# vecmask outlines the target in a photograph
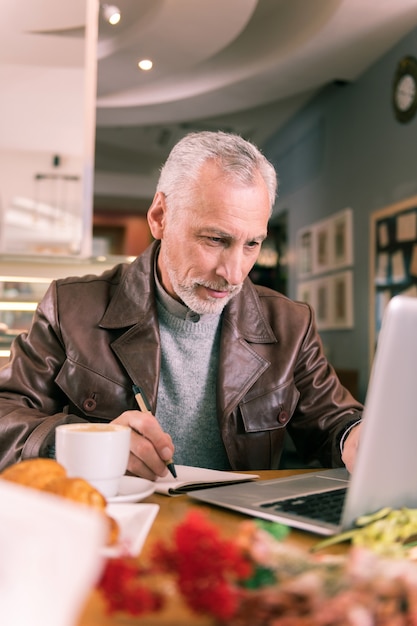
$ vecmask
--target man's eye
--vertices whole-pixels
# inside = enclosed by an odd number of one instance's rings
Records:
[[[256,241],[250,241],[252,242],[248,242],[247,246],[252,249],[259,247],[260,243]]]
[[[215,244],[219,244],[223,242],[223,239],[219,237],[208,237],[209,241]]]

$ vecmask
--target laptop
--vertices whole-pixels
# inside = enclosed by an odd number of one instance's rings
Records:
[[[359,516],[372,513],[386,506],[394,508],[408,507],[417,509],[417,298],[399,295],[392,298],[385,309],[366,397],[360,443],[352,476],[343,468],[306,472],[285,478],[280,478],[198,490],[188,494],[193,498],[203,502],[237,511],[253,516],[283,523],[289,526],[327,536],[335,534],[352,527]],[[330,513],[337,513],[336,519],[324,519],[325,500],[330,500]],[[306,508],[311,499],[319,499],[314,510],[307,513]],[[338,499],[340,510],[336,510]]]

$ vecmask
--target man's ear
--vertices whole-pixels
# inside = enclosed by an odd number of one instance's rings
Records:
[[[157,240],[161,240],[163,237],[166,219],[166,212],[167,210],[165,196],[162,192],[156,192],[151,205],[148,210],[147,217],[149,227],[153,237]]]

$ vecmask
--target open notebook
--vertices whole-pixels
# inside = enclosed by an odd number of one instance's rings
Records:
[[[252,484],[238,485],[195,491],[190,496],[199,500],[238,511],[254,516],[284,523],[291,526],[325,535],[331,535],[351,527],[359,516],[376,511],[385,506],[417,508],[417,298],[396,295],[388,304],[384,317],[367,392],[359,450],[353,474],[350,479],[345,469],[323,470],[301,474],[287,478],[257,481]],[[329,513],[335,512],[339,499],[340,509],[337,519],[325,518],[326,500],[330,500]],[[316,501],[315,509],[306,511],[311,500]]]
[[[181,465],[175,465],[177,478],[173,478],[170,474],[162,478],[158,478],[155,482],[155,492],[167,495],[178,495],[186,493],[195,489],[200,489],[210,487],[217,485],[224,485],[250,481],[260,477],[256,474],[248,474],[224,471]]]

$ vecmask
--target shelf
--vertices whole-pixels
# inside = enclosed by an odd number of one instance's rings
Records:
[[[115,256],[84,259],[65,257],[5,255],[0,255],[0,361],[4,362],[9,356],[11,343],[17,335],[29,329],[34,311],[45,293],[52,280],[72,276],[82,276],[86,274],[99,274],[121,262],[131,262],[134,258]]]

